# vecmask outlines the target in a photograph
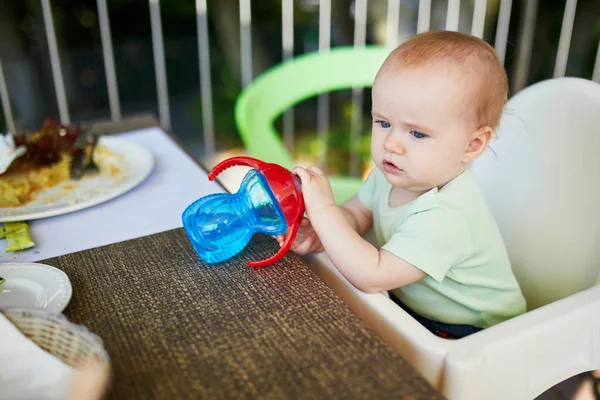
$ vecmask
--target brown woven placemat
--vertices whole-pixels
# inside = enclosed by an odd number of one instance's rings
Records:
[[[195,254],[182,228],[129,241],[59,257],[44,261],[65,271],[73,284],[73,297],[65,312],[71,321],[84,325],[103,339],[112,363],[114,377],[108,399],[254,399],[258,398],[351,399],[442,399],[409,365],[358,318],[296,255],[290,254],[278,264],[254,270],[246,264],[249,259],[258,259],[274,253],[278,246],[273,239],[258,234],[241,254],[223,263],[207,265]]]

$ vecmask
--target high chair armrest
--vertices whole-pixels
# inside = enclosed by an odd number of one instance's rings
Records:
[[[579,373],[600,368],[600,287],[599,285],[547,305],[458,341],[456,346],[449,351],[446,359],[445,372],[441,388],[448,398],[465,400],[476,399],[532,399],[559,382]]]
[[[395,303],[384,293],[369,294],[362,292],[345,279],[332,263],[325,252],[303,256],[305,260],[311,269],[329,286],[374,330],[394,347],[396,351],[435,387],[438,387],[441,379],[444,358],[450,349],[457,345],[458,341],[448,340],[437,337],[431,333]]]

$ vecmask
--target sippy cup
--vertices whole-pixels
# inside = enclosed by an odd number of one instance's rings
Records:
[[[214,263],[226,260],[240,252],[247,244],[254,233],[259,232],[274,236],[287,234],[283,245],[276,254],[266,259],[247,263],[252,267],[262,267],[276,262],[286,254],[294,240],[305,209],[299,178],[286,169],[276,164],[264,162],[250,157],[241,156],[227,159],[216,165],[209,173],[208,179],[212,181],[215,177],[228,168],[237,165],[249,166],[253,168],[245,176],[237,193],[217,193],[200,198],[190,205],[183,213],[183,225],[189,239],[199,256],[207,263]]]

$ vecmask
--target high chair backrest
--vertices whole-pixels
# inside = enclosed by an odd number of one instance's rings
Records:
[[[264,161],[276,163],[286,168],[291,168],[295,165],[292,153],[284,145],[280,134],[275,130],[274,121],[285,111],[300,102],[323,93],[344,89],[371,87],[377,72],[390,52],[386,47],[368,46],[363,48],[337,47],[326,53],[315,52],[296,57],[288,62],[284,62],[263,73],[248,86],[237,99],[235,113],[236,123],[245,147],[250,155]],[[355,193],[361,182],[360,178],[340,177],[331,177],[335,198],[340,202],[348,198]]]
[[[600,84],[577,78],[560,78],[541,82],[524,89],[509,100],[506,111],[491,147],[472,166],[502,233],[508,249],[513,269],[527,300],[529,309],[534,309],[593,286],[597,281],[600,270]]]

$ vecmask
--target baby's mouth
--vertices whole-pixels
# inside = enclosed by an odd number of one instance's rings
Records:
[[[395,174],[402,172],[403,170],[390,161],[386,160],[384,160],[383,163],[383,168],[386,172],[390,173]]]

